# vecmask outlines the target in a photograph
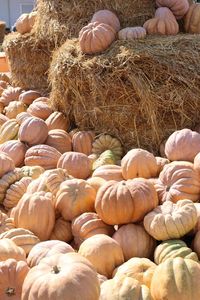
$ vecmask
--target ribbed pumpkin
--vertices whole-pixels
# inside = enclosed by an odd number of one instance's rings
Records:
[[[87,181],[96,191],[97,192],[101,186],[105,183],[106,183],[106,180],[100,177],[92,177],[88,179],[87,180]]]
[[[26,143],[30,146],[38,145],[39,144],[43,144],[46,140],[48,136],[48,128],[45,122],[42,120],[38,118],[32,117],[28,117],[21,125],[19,131],[19,140],[22,142]]]
[[[24,280],[29,271],[29,267],[25,261],[18,261],[14,259],[8,259],[8,260],[0,262],[0,299],[3,300],[13,299],[16,300],[21,300],[22,285],[23,285]]]
[[[199,263],[189,259],[185,259],[178,257],[176,258],[167,260],[163,263],[158,266],[155,271],[152,279],[151,288],[151,292],[153,300],[165,300],[163,299],[172,300],[189,300],[187,299],[196,300],[200,300],[200,288],[198,284],[200,277],[200,268]]]
[[[116,159],[116,160],[120,160],[122,156],[123,152],[123,149],[121,144],[119,140],[109,135],[102,134],[101,136],[96,139],[95,140],[93,144],[92,151],[92,153],[99,155],[105,151],[107,150],[111,150],[113,153]]]
[[[43,174],[36,179],[31,182],[27,188],[27,189],[26,193],[30,194],[34,194],[36,192],[50,192],[46,184],[46,181],[47,177],[44,172]]]
[[[14,224],[13,219],[8,217],[7,214],[6,214],[1,211],[0,212],[0,234],[1,234],[9,230],[14,228],[15,227]]]
[[[107,280],[108,280],[106,276],[99,274],[97,274],[99,282],[100,285]]]
[[[34,102],[28,107],[27,112],[33,116],[40,118],[44,120],[45,120],[51,115],[52,111],[52,109],[48,106],[49,105],[41,101],[37,101],[39,102]],[[39,97],[38,99],[40,99]]]
[[[89,159],[85,154],[81,153],[71,152],[67,152],[69,153],[64,153],[60,158],[57,164],[57,168],[62,168],[66,170],[67,170],[68,174],[71,175],[76,178],[82,179],[86,179],[90,176],[92,169],[91,163]]]
[[[92,152],[92,144],[94,140],[94,133],[90,131],[80,131],[74,134],[72,139],[73,151],[82,153],[87,155],[87,156],[91,154]]]
[[[57,169],[50,170],[45,172],[44,175],[46,176],[46,180],[45,183],[47,188],[52,194],[56,196],[56,195],[60,188],[61,183],[68,179],[74,179],[70,176],[69,176],[66,170],[57,168]]]
[[[73,137],[76,133],[80,131],[78,128],[76,128],[72,129],[69,133],[70,137],[73,138]]]
[[[188,0],[156,0],[156,3],[158,7],[166,7],[170,9],[174,15],[175,15],[176,19],[181,19],[187,12],[189,8],[189,4]]]
[[[26,152],[26,148],[25,144],[19,141],[11,140],[6,142],[1,145],[0,146],[0,151],[4,152],[5,153],[12,158],[14,162],[16,167],[19,167],[23,165],[24,161],[25,154]],[[16,154],[17,152],[17,156]]]
[[[148,212],[155,208],[158,204],[158,199],[156,191],[152,184],[148,182],[148,180],[140,178],[131,180],[118,182],[110,181],[106,183],[98,190],[96,199],[95,204],[95,208],[97,213],[102,220],[106,223],[112,225],[120,224],[124,224],[141,221]]]
[[[7,88],[9,86],[8,82],[5,81],[0,79],[0,87],[4,89],[3,90]]]
[[[0,240],[0,261],[4,261],[11,258],[15,259],[18,261],[26,261],[26,256],[25,252],[22,248],[17,246],[12,240],[5,238]]]
[[[149,152],[145,150],[141,149],[132,149],[124,156],[121,162],[122,172],[124,179],[130,179],[138,177],[147,178],[156,177],[157,173],[157,163],[155,157]]]
[[[7,106],[11,101],[15,101],[19,99],[20,93],[21,95],[22,89],[18,87],[14,87],[16,88],[10,86],[8,88],[4,90],[0,98],[0,102],[3,103],[4,106]]]
[[[181,240],[177,240],[175,239],[173,240],[167,240],[163,242],[155,249],[154,256],[154,260],[156,264],[159,264],[166,261],[167,259],[171,258],[180,257],[195,260],[193,261],[198,261],[198,257],[196,253],[191,251],[191,249],[187,247],[186,243]]]
[[[58,162],[60,157],[61,157],[61,153],[59,152],[54,148],[47,145],[37,145],[28,149],[25,156],[25,165],[28,166],[40,166],[44,168],[45,169],[55,169]]]
[[[50,130],[47,137],[45,144],[46,144],[56,149],[62,154],[66,152],[68,152],[72,150],[72,143],[70,135],[65,131],[60,129],[53,129],[55,130]]]
[[[120,166],[114,165],[105,165],[98,168],[93,172],[92,177],[99,177],[105,179],[107,181],[111,180],[120,181],[124,180],[122,176],[122,170]]]
[[[120,23],[118,18],[112,11],[108,10],[100,10],[96,12],[95,13],[91,20],[91,22],[95,22],[104,23],[109,25],[114,28],[117,33],[120,29]]]
[[[18,138],[19,125],[15,119],[12,119],[7,121],[1,126],[0,131],[0,144],[2,144],[7,141],[12,140],[14,140]]]
[[[16,117],[16,119],[19,125],[20,125],[27,119],[33,116],[31,116],[31,115],[26,112],[23,112],[19,113]]]
[[[6,116],[1,113],[0,114],[0,127],[7,121],[9,120]],[[1,104],[0,103],[0,105],[1,105]]]
[[[4,152],[0,152],[0,177],[1,177],[5,174],[13,170],[14,170],[15,166],[13,161],[12,158],[11,158],[6,154]]]
[[[138,27],[140,26],[136,27],[128,27],[124,28],[118,32],[118,36],[119,40],[127,40],[142,39],[146,37],[146,29],[142,27]]]
[[[43,174],[45,170],[42,167],[38,166],[23,166],[21,169],[21,170],[25,177],[32,177],[30,178],[35,179],[37,178],[42,174]]]
[[[39,92],[31,90],[21,93],[21,95],[19,97],[19,101],[20,101],[25,104],[28,105],[32,104],[33,101],[38,98],[42,96],[41,95]]]
[[[126,261],[133,257],[151,258],[154,252],[154,250],[156,246],[156,241],[145,231],[143,226],[141,225],[132,224],[128,224],[122,226],[114,233],[113,238],[114,239],[118,242],[121,247],[122,248],[125,260]]]
[[[194,161],[194,168],[200,175],[200,153],[199,153],[195,156]]]
[[[200,4],[198,3],[193,3],[192,6],[191,4],[187,13],[184,18],[184,27],[186,32],[188,33],[195,34],[199,34],[200,32],[200,24],[199,20],[200,10]]]
[[[25,112],[27,108],[26,105],[18,101],[12,101],[12,103],[11,101],[7,107],[6,106],[4,112],[7,117],[11,119],[17,118],[16,117],[17,115],[22,112]]]
[[[16,207],[12,209],[11,215],[14,219],[14,223],[16,227],[27,229],[31,231],[41,240],[45,240],[49,238],[51,234],[54,227],[55,221],[55,213],[53,205],[52,197],[51,193],[39,192],[32,195],[25,193],[18,203]]]
[[[43,259],[39,265],[34,268],[30,270],[24,282],[21,300],[25,300],[34,299],[36,300],[35,295],[40,295],[36,298],[40,299],[57,300],[55,299],[64,300],[80,299],[85,300],[95,300],[99,299],[100,290],[98,278],[96,272],[90,263],[85,259],[76,253],[70,253],[64,254],[56,255]]]
[[[163,169],[165,165],[170,163],[171,162],[167,159],[162,157],[155,157],[156,159],[158,171],[157,169],[157,175],[158,177],[160,173]]]
[[[117,266],[121,265],[124,261],[123,253],[121,248],[117,242],[110,237],[106,235],[102,234],[97,234],[85,240],[81,245],[79,249],[79,254],[86,258],[90,261],[97,271],[99,273],[107,277],[107,278],[111,278],[114,270]]]
[[[162,240],[175,239],[180,238],[190,231],[190,230],[194,228],[197,222],[197,214],[196,209],[192,201],[188,200],[180,200],[175,204],[170,201],[166,201],[163,205],[157,207],[152,211],[145,216],[144,221],[144,226],[147,232],[153,237],[158,240]]]
[[[60,186],[60,188],[56,196],[55,208],[59,211],[64,219],[70,221],[74,218],[81,214],[81,213],[94,211],[94,205],[96,196],[96,192],[94,188],[89,185],[86,181],[79,179],[70,179],[72,180],[67,180],[63,182]]]
[[[34,105],[36,103],[41,103],[49,105],[50,103],[50,99],[47,97],[40,97],[36,99],[33,101]]]
[[[116,163],[116,159],[112,151],[111,150],[107,150],[103,152],[98,158],[94,160],[92,166],[92,170],[95,170],[101,167],[101,166],[108,165],[115,165]]]
[[[43,258],[53,256],[51,255],[64,254],[71,252],[74,252],[73,248],[68,244],[62,241],[57,240],[53,240],[51,241],[47,241],[41,242],[34,246],[30,252],[28,256],[27,261],[30,267],[34,267],[34,266],[38,265]]]
[[[69,120],[63,113],[59,112],[55,111],[57,112],[53,112],[45,121],[47,125],[49,130],[60,129],[67,131],[69,128],[70,123]]]
[[[50,238],[50,240],[58,240],[67,242],[71,240],[72,240],[72,232],[71,223],[67,221],[60,217],[56,221],[52,232]]]

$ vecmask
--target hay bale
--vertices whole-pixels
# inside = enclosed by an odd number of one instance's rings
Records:
[[[54,48],[53,46],[50,46],[50,44],[46,45],[46,40],[39,39],[32,34],[21,35],[18,33],[12,33],[7,35],[4,41],[3,46],[7,56],[9,62],[11,73],[11,78],[12,82],[15,86],[19,86],[25,89],[33,89],[38,90],[44,93],[48,93],[48,87],[47,72],[50,64],[51,58],[51,53]]]
[[[67,42],[54,54],[49,76],[52,86],[51,100],[54,107],[59,110],[71,115],[71,119],[75,119],[76,125],[82,129],[93,129],[100,133],[107,132],[121,139],[126,149],[133,147],[140,147],[145,148],[156,153],[160,142],[176,129],[193,126],[195,122],[200,121],[200,70],[199,66],[200,56],[200,35],[181,35],[169,37],[156,36],[134,42],[116,41],[110,49],[101,55],[96,56],[82,55],[78,46],[77,40]]]
[[[34,29],[37,35],[41,38],[48,37],[49,40],[53,40],[57,44],[61,45],[68,38],[78,37],[79,30],[90,21],[92,16],[97,10],[104,9],[110,9],[116,13],[120,20],[122,27],[128,26],[143,25],[146,20],[154,15],[155,9],[155,0],[89,0],[75,0],[71,1],[61,0],[37,0],[37,8],[38,14]]]
[[[0,21],[0,43],[2,43],[4,39],[5,34],[6,24],[5,22]]]

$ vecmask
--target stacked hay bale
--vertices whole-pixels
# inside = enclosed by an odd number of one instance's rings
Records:
[[[6,24],[5,22],[0,21],[0,44],[3,42],[5,34]]]

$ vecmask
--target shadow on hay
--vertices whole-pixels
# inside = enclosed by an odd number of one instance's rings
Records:
[[[82,55],[78,46],[77,40],[68,41],[58,50],[54,54],[50,70],[49,77],[52,87],[51,99],[53,107],[70,115],[80,129],[93,129],[100,133],[106,132],[118,137],[127,149],[134,147],[143,147],[157,154],[159,143],[173,131],[185,127],[192,127],[200,118],[200,35],[179,35],[174,37],[164,37],[156,36],[134,42],[116,41],[110,49],[101,55],[95,56]]]

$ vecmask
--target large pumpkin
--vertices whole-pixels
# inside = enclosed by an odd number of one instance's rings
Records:
[[[3,103],[4,106],[7,106],[11,101],[15,101],[19,99],[20,93],[21,95],[22,89],[18,87],[14,87],[16,88],[10,86],[8,88],[4,90],[0,98],[0,102]]]
[[[72,150],[72,143],[70,135],[65,131],[60,129],[55,129],[49,131],[45,144],[50,146],[54,148],[60,152],[62,154],[66,152],[68,152]]]
[[[174,15],[175,15],[176,19],[181,19],[187,12],[189,8],[189,4],[188,0],[156,0],[156,3],[158,7],[166,7],[170,9]]]
[[[106,181],[113,180],[118,181],[122,181],[123,179],[122,172],[122,168],[120,166],[114,165],[105,165],[98,168],[93,172],[92,177],[99,177],[105,179]]]
[[[0,211],[0,234],[5,233],[3,232],[9,231],[9,230],[14,228],[15,227],[14,224],[13,219],[8,217],[7,214],[3,213],[4,212]]]
[[[19,97],[19,101],[20,101],[25,104],[28,105],[32,104],[33,101],[38,98],[42,96],[41,95],[39,92],[31,90],[21,93],[21,95]]]
[[[61,217],[56,220],[56,221],[52,232],[50,238],[50,240],[58,240],[67,242],[71,240],[72,240],[72,227],[70,222],[66,221],[62,218]]]
[[[52,111],[52,110],[48,105],[48,104],[38,100],[38,102],[35,102],[35,101],[28,107],[27,112],[33,116],[40,118],[44,120],[45,120],[51,115]],[[39,97],[38,99],[40,99]]]
[[[102,134],[101,136],[96,139],[95,140],[93,144],[92,151],[92,153],[99,155],[105,151],[107,150],[111,150],[114,155],[116,160],[120,160],[122,156],[123,152],[123,149],[121,144],[119,140],[118,139],[106,134]]]
[[[92,152],[92,144],[94,139],[94,135],[93,132],[89,131],[80,131],[74,134],[72,139],[73,151],[83,153],[87,155],[90,155]]]
[[[48,127],[49,131],[52,130],[57,129],[61,129],[67,131],[69,128],[70,123],[68,119],[63,113],[59,112],[55,111],[57,112],[53,112],[45,121]]]
[[[16,167],[19,167],[23,165],[26,151],[27,150],[25,144],[19,141],[11,140],[6,142],[1,145],[0,146],[0,151],[4,152],[5,153],[12,158],[14,162]],[[17,152],[17,156],[16,154]]]
[[[2,177],[2,176],[10,171],[13,171],[15,167],[15,165],[12,159],[13,158],[11,158],[6,154],[4,152],[0,152],[0,177]]]
[[[17,246],[12,240],[5,238],[0,240],[0,261],[4,261],[11,258],[15,259],[18,261],[26,261],[26,256],[25,252],[22,248]]]
[[[110,181],[106,183],[98,190],[96,199],[95,204],[95,208],[97,213],[102,220],[106,223],[112,225],[120,224],[124,224],[141,221],[148,212],[155,208],[158,204],[158,199],[156,191],[152,184],[148,182],[148,180],[140,178],[137,178],[132,180],[118,182],[114,181]]]
[[[91,20],[91,22],[95,22],[104,23],[109,25],[114,28],[114,29],[117,33],[120,29],[120,23],[118,18],[114,13],[109,10],[98,10],[93,16]]]
[[[192,3],[194,4],[190,5],[189,9],[186,15],[185,14],[184,23],[185,30],[187,33],[198,34],[200,33],[200,23],[199,19],[200,11],[200,4],[198,3]]]

